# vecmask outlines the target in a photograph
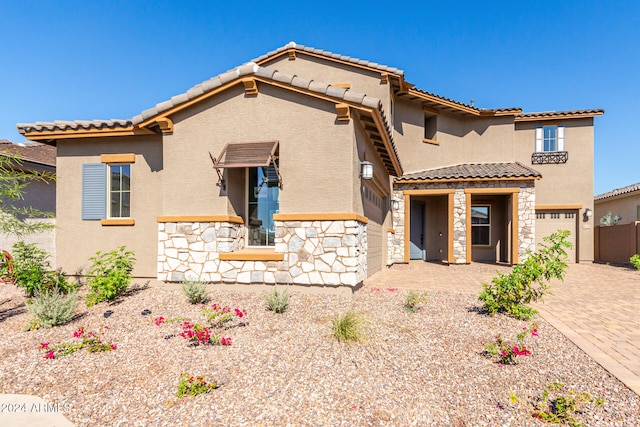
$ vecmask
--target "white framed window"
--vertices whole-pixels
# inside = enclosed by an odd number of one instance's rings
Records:
[[[108,218],[129,218],[131,214],[131,164],[108,164],[109,173],[108,194],[109,194],[110,206],[108,214]]]
[[[564,126],[558,125],[547,125],[545,126],[540,126],[536,128],[536,152],[560,152],[565,151],[565,130]]]
[[[471,220],[472,228],[471,233],[472,245],[483,246],[489,246],[491,243],[491,209],[490,205],[473,205],[471,208]]]
[[[272,163],[267,167],[251,167],[246,169],[247,185],[247,246],[256,247],[275,246],[275,222],[273,218],[274,214],[279,213],[279,194],[278,177],[274,165]]]

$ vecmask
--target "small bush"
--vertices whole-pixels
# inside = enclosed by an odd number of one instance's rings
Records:
[[[571,426],[583,426],[573,415],[586,412],[584,406],[588,404],[593,404],[599,407],[605,403],[605,399],[601,397],[595,398],[587,392],[577,393],[572,389],[566,394],[561,393],[564,387],[562,383],[554,382],[547,385],[538,401],[537,409],[533,411],[533,417],[548,423],[561,424],[566,423]]]
[[[208,298],[207,290],[206,286],[203,282],[195,280],[189,280],[182,282],[181,287],[183,293],[191,304],[199,304],[207,302]]]
[[[178,397],[182,397],[186,395],[190,395],[197,396],[197,395],[210,392],[212,390],[217,388],[217,382],[208,383],[204,380],[203,376],[192,376],[187,373],[180,374],[177,395]]]
[[[21,241],[14,244],[12,248],[13,254],[13,259],[8,259],[5,255],[0,275],[6,277],[10,277],[18,287],[22,287],[28,297],[32,297],[39,293],[54,292],[54,291],[65,294],[72,292],[75,288],[60,271],[52,271],[49,259],[50,255],[45,251],[39,248],[34,244],[27,244]]]
[[[405,299],[404,310],[411,313],[414,313],[421,309],[421,305],[427,301],[429,296],[429,292],[419,292],[411,291]]]
[[[635,254],[630,258],[630,262],[633,266],[635,268],[639,270],[640,270],[640,256],[639,254]]]
[[[567,230],[561,230],[544,238],[548,245],[544,245],[538,252],[527,251],[527,259],[522,263],[514,266],[511,273],[507,275],[500,273],[489,284],[483,283],[483,290],[478,297],[483,303],[485,309],[492,315],[499,312],[505,312],[521,320],[528,320],[537,312],[526,304],[540,300],[550,292],[549,282],[553,279],[563,279],[567,265],[567,256],[565,248],[570,248],[572,244],[565,240],[571,232]]]
[[[106,253],[98,251],[95,256],[90,258],[92,265],[88,272],[90,276],[93,276],[88,283],[90,290],[86,297],[88,306],[94,305],[105,300],[113,300],[127,290],[130,284],[132,277],[131,273],[135,262],[135,258],[133,252],[125,250],[124,246]]]
[[[56,291],[37,294],[27,306],[27,310],[32,317],[32,322],[29,324],[28,329],[36,329],[39,327],[50,327],[60,325],[66,323],[71,320],[75,313],[77,302],[77,297],[74,291],[67,295],[62,294]]]
[[[286,287],[280,292],[276,286],[273,291],[267,295],[266,300],[267,308],[271,311],[278,313],[284,313],[287,309],[289,305],[289,297],[288,290]]]
[[[365,318],[361,315],[352,311],[349,311],[342,315],[337,314],[332,321],[333,335],[340,341],[361,341],[365,335],[363,330],[366,322]]]

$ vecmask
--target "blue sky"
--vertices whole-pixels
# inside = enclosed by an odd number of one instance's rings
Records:
[[[605,116],[595,118],[595,194],[640,181],[640,139],[634,126],[638,124],[636,112],[640,97],[640,2],[634,1],[439,2],[431,1],[405,2],[326,2],[122,1],[96,2],[3,0],[0,15],[0,140],[24,141],[14,125],[19,122],[129,118],[209,78],[291,41],[404,69],[407,80],[422,89],[484,108],[521,107],[526,112],[576,109],[605,108]]]

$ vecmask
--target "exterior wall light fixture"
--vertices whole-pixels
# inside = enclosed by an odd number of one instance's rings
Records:
[[[360,175],[362,179],[369,180],[373,178],[373,164],[367,161],[363,161],[359,163],[361,168],[360,173]]]
[[[585,210],[585,214],[587,217],[591,217],[593,216],[593,212],[592,209],[588,208]]]
[[[394,211],[398,211],[399,207],[399,202],[397,200],[393,200],[392,204],[392,208]]]

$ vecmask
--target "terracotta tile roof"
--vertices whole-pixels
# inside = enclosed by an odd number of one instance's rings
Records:
[[[393,133],[387,119],[380,99],[362,93],[294,75],[282,73],[273,68],[263,67],[251,62],[221,74],[194,86],[184,93],[173,97],[127,120],[111,120],[39,122],[32,124],[22,123],[17,125],[19,132],[23,134],[30,132],[53,131],[62,131],[70,129],[99,129],[134,126],[171,109],[244,76],[254,76],[280,83],[340,100],[375,109],[380,113],[387,138],[390,142],[392,150],[389,154],[395,158],[396,163],[400,165],[399,157],[393,139]]]
[[[85,120],[67,121],[58,120],[51,122],[21,123],[17,124],[18,131],[22,134],[29,132],[46,131],[88,129],[105,129],[126,128],[132,126],[131,120],[123,119],[111,119],[109,120],[93,120],[89,121]]]
[[[637,191],[640,191],[640,182],[631,185],[620,188],[595,196],[593,200],[601,200]]]
[[[339,54],[324,50],[298,44],[292,41],[283,46],[258,57],[249,62],[260,63],[266,61],[275,56],[285,51],[292,49],[327,57],[327,58],[346,62],[375,69],[381,71],[394,74],[401,76],[404,76],[404,71],[394,67],[392,67],[374,62]]]
[[[56,166],[56,147],[36,142],[32,142],[20,144],[2,139],[4,140],[0,140],[0,155],[8,154],[24,161],[54,167]]]
[[[538,112],[522,113],[516,116],[516,119],[524,119],[531,118],[535,119],[540,118],[561,118],[575,116],[598,116],[604,114],[604,109],[587,109],[583,110],[574,110],[556,111]]]
[[[535,170],[523,165],[518,162],[511,163],[490,163],[468,164],[461,164],[406,174],[394,180],[398,182],[419,180],[422,181],[436,180],[479,179],[502,178],[540,178],[542,175]]]

